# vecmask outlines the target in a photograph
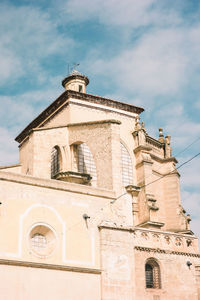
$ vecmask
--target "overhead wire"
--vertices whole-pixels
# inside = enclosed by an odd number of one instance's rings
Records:
[[[184,149],[177,153],[175,153],[174,157],[176,157],[184,152],[197,142],[200,140],[200,137],[199,137],[196,139],[190,144],[184,148]],[[162,170],[161,169],[165,166],[160,166],[162,167],[159,167],[156,171]],[[151,173],[150,175],[146,177],[147,180],[150,176],[151,178]]]
[[[170,172],[163,175],[155,180],[140,187],[141,188],[143,188],[152,184],[162,179],[167,176],[172,174],[176,172],[177,169],[179,169],[193,160],[200,155],[200,152],[198,153],[184,162],[174,170]],[[95,218],[93,219],[93,223],[97,217],[98,214],[107,206],[111,204],[113,204],[119,199],[123,196],[127,194],[128,194],[128,192],[124,192],[115,199],[111,201],[108,202],[100,208],[95,212]],[[68,231],[72,229],[74,227],[82,223],[84,221],[82,220],[74,224],[66,229]]]
[[[181,169],[180,168],[194,159],[198,156],[200,155],[200,152],[198,153],[191,158],[186,161],[183,163],[178,167],[174,170],[170,172],[163,175],[157,179],[140,187],[141,188],[145,188],[143,187],[149,186],[149,185],[154,183],[171,174],[175,173],[177,169]]]
[[[168,173],[163,175],[157,179],[140,187],[141,188],[143,188],[152,184],[156,182],[169,175],[174,173],[177,169],[181,169],[180,168],[194,159],[198,156],[200,155],[200,153],[198,153],[191,158],[184,162],[174,170]],[[111,204],[113,204],[119,199],[123,196],[127,194],[127,192],[125,192],[123,193],[113,200],[110,201],[96,211],[95,215],[97,215],[99,210],[99,213],[107,206]],[[196,139],[190,144],[182,150],[176,154],[176,156],[182,154],[184,152],[193,145],[200,140],[200,137],[199,137]],[[67,231],[71,230],[74,227],[79,225],[83,220],[80,221],[67,228]],[[94,221],[97,216],[92,220]],[[157,170],[159,170],[163,167],[162,165],[162,167]],[[147,178],[150,177],[149,175]]]

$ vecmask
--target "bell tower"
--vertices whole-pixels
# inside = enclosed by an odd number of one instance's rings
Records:
[[[62,86],[67,90],[72,90],[83,93],[86,93],[86,87],[89,83],[89,81],[88,77],[82,74],[78,71],[77,70],[73,70],[62,82]]]

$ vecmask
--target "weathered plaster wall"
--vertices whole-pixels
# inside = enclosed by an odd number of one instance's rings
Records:
[[[100,287],[100,275],[92,274],[86,274],[79,272],[74,272],[59,270],[54,270],[41,268],[7,265],[0,265],[0,279],[3,283],[1,287],[1,299],[6,300],[30,300],[41,299],[56,300],[54,299],[64,300],[68,299],[72,300],[101,300]]]

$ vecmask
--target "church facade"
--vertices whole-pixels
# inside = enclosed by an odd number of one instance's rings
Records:
[[[181,205],[179,186],[179,174],[176,168],[177,161],[172,155],[170,136],[164,134],[160,128],[158,139],[149,136],[139,117],[144,108],[86,93],[86,87],[90,81],[87,77],[74,70],[61,83],[66,90],[15,138],[19,145],[19,164],[0,167],[0,263],[1,299],[6,300],[64,299],[77,300],[200,300],[200,257],[197,238],[190,229],[190,217]]]

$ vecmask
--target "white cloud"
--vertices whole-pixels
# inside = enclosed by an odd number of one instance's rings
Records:
[[[91,64],[92,72],[95,74],[104,74],[116,81],[119,88],[134,93],[139,93],[143,95],[148,95],[148,99],[157,96],[174,96],[181,93],[183,88],[188,85],[192,76],[200,66],[200,59],[198,53],[200,45],[199,39],[194,39],[194,34],[194,29],[177,28],[179,29],[157,29],[144,35],[134,44],[127,50],[122,51],[119,55],[108,60],[93,56],[93,63]],[[198,26],[195,30],[200,36],[200,27]],[[190,42],[190,50],[187,46],[188,38]]]
[[[66,53],[66,48],[70,45],[71,49],[74,44],[71,38],[62,35],[59,31],[57,25],[49,14],[33,6],[16,6],[1,4],[0,7],[0,37],[1,41],[0,54],[1,71],[0,76],[0,84],[5,84],[7,80],[15,80],[23,75],[32,77],[40,82],[46,76],[46,71],[41,62],[45,58],[51,55],[58,54],[60,55]]]
[[[118,0],[87,0],[83,1],[79,0],[71,0],[67,1],[59,1],[60,5],[60,9],[63,16],[62,21],[67,14],[68,18],[65,20],[67,21],[81,22],[93,19],[97,20],[101,23],[105,25],[111,26],[115,26],[128,28],[136,28],[142,26],[163,24],[161,23],[166,22],[171,25],[180,21],[177,15],[174,10],[168,11],[168,14],[162,12],[159,1],[155,0],[141,0],[143,1],[133,0],[120,1]]]
[[[200,179],[199,180],[200,166],[200,156],[198,156],[181,168],[180,171],[182,175],[181,182],[184,188],[190,189],[192,190],[199,189]],[[200,152],[200,150],[193,155],[185,157],[186,158],[182,161],[184,162],[188,160],[195,155]],[[200,195],[199,197],[199,202],[200,200]]]
[[[196,104],[196,108],[199,109],[200,109],[200,100],[198,100]]]
[[[7,165],[8,164],[13,164],[18,163],[18,151],[17,144],[14,140],[14,137],[11,131],[6,128],[0,127],[0,165],[3,166]]]
[[[189,192],[185,190],[183,190],[182,193],[182,198],[183,206],[186,210],[187,213],[191,214],[192,219],[191,226],[191,230],[193,230],[196,235],[200,236],[200,218],[199,220],[200,212],[200,199],[199,192],[193,192],[191,191]]]
[[[0,102],[1,106],[0,115],[0,165],[5,165],[12,164],[18,162],[18,149],[17,144],[14,140],[17,135],[44,109],[60,95],[59,90],[52,87],[48,89],[44,90],[35,90],[20,94],[16,96],[0,96]],[[50,79],[53,81],[53,78]]]

